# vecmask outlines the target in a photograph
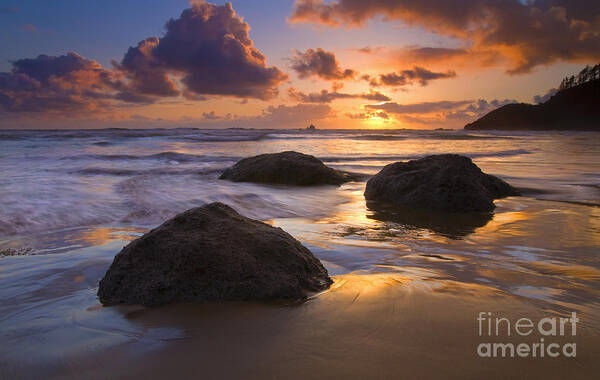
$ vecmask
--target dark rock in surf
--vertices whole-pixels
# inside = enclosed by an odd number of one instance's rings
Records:
[[[372,208],[378,207],[378,203],[390,204],[398,207],[453,212],[491,212],[495,207],[493,200],[495,199],[519,194],[517,190],[499,178],[484,173],[472,162],[470,158],[453,154],[431,156],[406,162],[398,162],[388,165],[368,181],[364,195],[367,200],[372,202],[368,205]]]
[[[325,165],[318,159],[313,156],[292,151],[280,152],[282,153],[264,154],[242,159],[233,166],[225,170],[219,178],[229,180],[236,182],[247,182],[303,186],[320,185],[337,185],[354,180],[355,178],[352,174],[336,170]]]
[[[225,204],[213,203],[183,212],[127,245],[116,257],[100,283],[98,295],[103,304],[139,304],[151,306],[175,302],[198,302],[210,300],[253,300],[304,299],[308,294],[328,288],[332,282],[326,270],[307,248],[284,231],[261,222],[244,217]]]

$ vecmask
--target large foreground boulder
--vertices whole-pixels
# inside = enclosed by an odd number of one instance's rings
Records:
[[[178,215],[127,245],[116,257],[100,283],[98,295],[103,304],[128,304],[157,305],[175,302],[199,302],[209,300],[253,300],[304,299],[309,293],[327,289],[332,282],[326,270],[307,248],[283,230],[243,216],[223,203],[214,203],[191,209]]]
[[[271,154],[263,154],[256,156],[242,159],[233,166],[225,170],[219,178],[229,180],[236,182],[247,182],[303,186],[320,185],[338,185],[353,180],[353,176],[348,173],[342,172],[329,167],[313,156],[291,151]]]
[[[499,178],[484,173],[472,162],[470,158],[453,154],[431,156],[406,162],[398,162],[388,165],[368,181],[364,195],[368,201],[372,201],[371,206],[380,202],[406,208],[424,209],[451,212],[491,212],[495,207],[493,200],[495,199],[519,194],[517,190]]]

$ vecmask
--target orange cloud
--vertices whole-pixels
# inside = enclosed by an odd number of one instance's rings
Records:
[[[361,26],[368,20],[382,15],[388,20],[396,20],[407,24],[420,26],[442,35],[456,37],[464,41],[468,53],[488,55],[490,51],[503,57],[509,62],[508,73],[517,74],[529,72],[537,66],[560,61],[575,61],[596,60],[600,58],[600,2],[581,0],[533,0],[525,2],[518,0],[467,0],[458,2],[443,0],[376,0],[372,1],[352,0],[340,0],[328,2],[321,0],[296,0],[290,22],[309,22],[335,26],[342,25]],[[425,58],[432,55],[439,58],[444,54],[452,54],[457,52],[428,50],[412,52]]]
[[[432,125],[442,125],[446,124],[461,125],[506,104],[518,102],[516,100],[510,99],[488,101],[484,99],[477,100],[443,101],[421,102],[417,103],[401,104],[394,102],[389,102],[381,104],[369,105],[365,105],[366,113],[354,114],[345,114],[351,118],[357,118],[368,119],[378,112],[383,112],[387,115],[393,115],[395,119],[411,124]]]
[[[334,91],[329,91],[325,89],[318,92],[310,93],[306,94],[293,88],[288,89],[288,96],[293,100],[305,103],[328,103],[338,99],[362,99],[382,102],[391,100],[388,96],[380,92],[374,91],[367,93],[356,94],[342,93],[334,89]]]

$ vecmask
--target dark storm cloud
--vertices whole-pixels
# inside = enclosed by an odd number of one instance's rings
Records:
[[[391,99],[383,93],[372,91],[369,93],[356,94],[342,93],[335,91],[321,90],[320,92],[310,93],[306,94],[291,87],[288,91],[289,97],[297,101],[304,103],[329,103],[338,99],[362,99],[381,102],[386,101],[390,101]]]
[[[276,67],[267,67],[264,55],[254,47],[249,35],[249,25],[235,13],[230,3],[220,6],[202,2],[194,2],[193,7],[183,11],[179,18],[169,20],[166,25],[166,34],[160,38],[152,37],[140,42],[137,47],[130,48],[121,62],[117,67],[131,79],[137,92],[145,94],[164,96],[170,96],[178,93],[177,87],[170,75],[181,75],[181,81],[188,92],[207,95],[221,95],[247,98],[270,99],[277,95],[277,86],[288,77]]]
[[[304,52],[296,51],[294,56],[291,59],[292,69],[296,71],[301,79],[304,79],[313,76],[315,76],[325,80],[336,80],[351,79],[357,73],[353,70],[349,69],[342,69],[339,64],[334,53],[326,51],[321,48],[315,49],[309,49]]]
[[[167,68],[155,57],[154,52],[160,41],[157,37],[150,37],[138,43],[137,47],[130,47],[120,63],[113,62],[114,66],[119,70],[125,73],[130,80],[130,91],[139,94],[161,96],[174,96],[180,94],[177,86],[168,74]]]
[[[367,75],[363,76],[362,79],[368,81],[370,85],[375,87],[380,86],[403,86],[417,82],[424,86],[428,85],[431,80],[451,78],[457,77],[455,71],[439,72],[434,72],[421,67],[416,66],[412,69],[408,70],[404,70],[399,73],[394,72],[386,74],[381,74],[377,77],[371,77]]]
[[[514,74],[530,72],[534,67],[563,60],[568,61],[596,60],[600,58],[600,2],[589,0],[532,0],[528,1],[514,0],[468,0],[458,1],[436,0],[340,0],[328,2],[321,0],[297,0],[290,21],[295,22],[313,22],[331,25],[344,25],[361,26],[368,20],[382,15],[388,20],[397,20],[408,24],[421,26],[442,35],[461,38],[472,45],[470,52],[493,50],[504,56],[511,63],[508,72]]]

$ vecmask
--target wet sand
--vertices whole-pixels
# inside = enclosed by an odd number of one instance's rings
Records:
[[[239,303],[212,303],[201,305],[175,305],[158,308],[128,307],[101,307],[96,296],[98,282],[120,248],[145,229],[98,227],[54,233],[39,239],[40,246],[57,253],[6,257],[0,263],[0,332],[3,342],[0,352],[0,378],[102,379],[107,378],[155,379],[173,377],[238,378],[501,378],[592,379],[600,369],[600,271],[598,263],[598,208],[520,197],[498,201],[496,213],[485,225],[457,233],[372,218],[360,198],[360,184],[353,192],[357,198],[342,205],[329,217],[313,220],[287,218],[270,221],[295,235],[320,258],[336,280],[332,289],[298,305],[274,305]],[[542,335],[479,337],[477,317],[480,312],[491,312],[494,317],[506,317],[514,324],[518,318],[568,317],[575,311],[580,320],[575,337],[544,337],[548,343],[577,343],[576,357],[481,358],[476,354],[479,343],[492,342],[508,343],[539,342]]]
[[[24,368],[3,369],[4,378],[18,377],[79,379],[130,378],[156,379],[173,378],[237,378],[254,379],[277,378],[301,379],[354,378],[444,378],[448,379],[483,378],[501,379],[512,378],[579,379],[594,378],[600,369],[600,336],[598,330],[586,323],[592,315],[581,315],[576,337],[546,338],[546,342],[576,342],[578,355],[574,358],[482,358],[477,356],[476,347],[483,342],[538,342],[541,336],[535,332],[531,337],[490,338],[478,336],[477,314],[484,310],[513,321],[524,316],[536,321],[542,317],[560,315],[540,308],[523,299],[486,286],[431,279],[434,273],[415,268],[396,268],[392,273],[339,275],[332,289],[303,304],[295,305],[274,305],[234,303],[195,305],[174,305],[153,309],[135,308],[120,308],[119,312],[131,323],[148,332],[156,328],[172,330],[170,334],[131,340],[96,353],[59,358],[45,367],[30,363]]]

